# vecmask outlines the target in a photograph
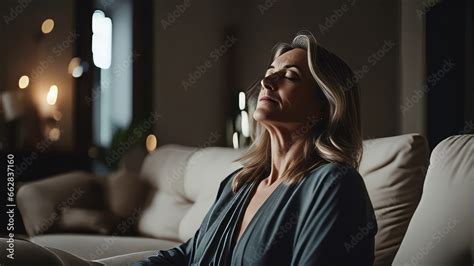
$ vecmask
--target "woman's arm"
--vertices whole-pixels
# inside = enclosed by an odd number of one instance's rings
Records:
[[[193,237],[184,243],[174,248],[164,251],[160,250],[154,255],[147,258],[149,259],[135,262],[132,266],[154,266],[158,265],[162,266],[175,265],[188,265],[188,259],[194,245],[194,242],[197,237],[199,230],[198,230]]]
[[[308,195],[308,200],[300,218],[296,232],[293,252],[292,265],[316,265],[321,266],[332,265],[373,265],[374,255],[374,237],[377,231],[377,225],[370,200],[362,177],[351,167],[338,164],[334,164],[317,179],[321,180]]]

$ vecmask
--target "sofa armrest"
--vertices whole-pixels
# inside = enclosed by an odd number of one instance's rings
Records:
[[[48,232],[54,232],[57,228],[62,214],[66,208],[105,209],[104,190],[104,178],[88,173],[80,171],[76,171],[47,178],[42,180],[24,184],[19,189],[17,193],[17,205],[20,211],[27,232],[29,236],[41,234]]]

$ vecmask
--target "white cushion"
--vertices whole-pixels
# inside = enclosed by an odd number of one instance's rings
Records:
[[[161,147],[147,157],[144,163],[141,174],[153,187],[149,202],[144,210],[138,226],[139,232],[143,235],[166,239],[185,241],[193,236],[211,205],[215,199],[220,181],[233,171],[240,167],[240,163],[231,162],[239,157],[242,151],[229,148],[210,147],[201,149],[172,144],[168,144]]]
[[[179,240],[179,224],[191,204],[184,197],[184,192],[183,179],[188,160],[197,148],[186,147],[177,145],[165,145],[156,150],[155,152],[147,156],[144,162],[140,176],[144,178],[152,187],[149,199],[145,206],[138,224],[138,230],[142,235],[166,239]]]
[[[420,200],[428,158],[429,149],[425,138],[416,134],[398,136],[368,140],[364,141],[364,151],[359,171],[364,180],[373,205],[378,225],[378,232],[375,238],[375,258],[374,265],[391,265],[392,262],[404,236],[411,218]]]
[[[185,241],[194,235],[194,234],[199,227],[205,215],[214,202],[220,182],[227,176],[241,166],[241,164],[233,161],[237,159],[242,154],[242,150],[238,150],[227,148],[210,147],[199,150],[192,155],[188,162],[184,178],[184,188],[187,198],[194,203],[183,218],[180,224],[179,237],[182,241]]]
[[[393,265],[460,265],[472,265],[474,258],[474,192],[474,159],[473,155],[474,143],[474,135],[462,135],[449,137],[438,144],[432,153],[421,200],[419,205],[409,225],[406,235],[398,252]]]

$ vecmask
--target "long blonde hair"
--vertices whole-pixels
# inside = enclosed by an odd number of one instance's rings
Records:
[[[273,50],[270,62],[271,63],[280,55],[297,47],[307,51],[309,69],[318,86],[316,89],[324,102],[321,120],[310,117],[300,131],[302,137],[306,138],[302,156],[293,161],[281,175],[288,184],[293,184],[297,182],[315,168],[326,163],[335,162],[346,164],[358,169],[359,164],[362,153],[362,138],[360,116],[359,87],[355,80],[354,74],[350,67],[341,59],[321,46],[312,34],[307,32],[296,35],[291,44],[281,43],[276,45]],[[255,127],[254,131],[253,142],[241,158],[236,160],[243,164],[243,169],[237,173],[232,184],[232,191],[237,192],[245,183],[263,179],[270,174],[271,166],[271,156],[270,137],[268,131],[258,123],[253,122]]]

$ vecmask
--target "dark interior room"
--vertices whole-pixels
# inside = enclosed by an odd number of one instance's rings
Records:
[[[0,163],[4,177],[1,187],[1,265],[349,265],[474,265],[474,43],[474,2],[470,0],[293,0],[225,1],[99,0],[1,0],[0,5]]]

